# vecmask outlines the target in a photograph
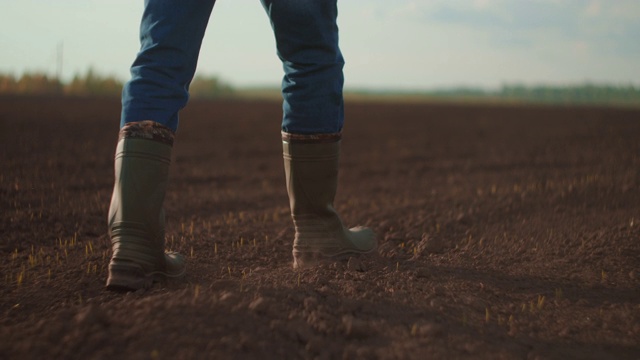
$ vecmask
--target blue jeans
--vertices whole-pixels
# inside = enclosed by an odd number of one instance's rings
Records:
[[[282,131],[294,134],[317,134],[336,133],[342,130],[344,115],[342,90],[344,61],[338,45],[337,10],[337,0],[261,0],[270,20],[276,40],[277,54],[283,64],[284,74],[282,82],[283,110]],[[140,29],[141,48],[131,68],[131,78],[123,88],[121,126],[129,122],[152,120],[168,127],[174,131],[178,129],[178,112],[187,104],[189,85],[194,75],[203,37],[215,0],[145,0],[145,8]]]

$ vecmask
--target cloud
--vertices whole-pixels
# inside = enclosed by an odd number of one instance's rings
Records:
[[[596,17],[600,15],[601,15],[602,9],[601,1],[595,0],[587,4],[588,5],[584,8],[583,13],[586,17]]]
[[[640,43],[637,39],[640,33],[640,0],[459,0],[406,0],[390,1],[372,0],[367,3],[375,15],[375,21],[363,30],[364,34],[375,33],[376,43],[385,43],[385,55],[377,58],[382,73],[389,67],[384,65],[402,60],[404,67],[414,69],[406,78],[406,82],[436,83],[447,77],[449,81],[490,83],[496,79],[526,81],[581,81],[585,79],[602,80],[608,77],[613,81],[639,81],[640,65]],[[368,43],[363,49],[372,49]],[[422,79],[416,74],[425,73]],[[365,6],[353,6],[360,10]]]
[[[394,2],[393,9],[387,12],[387,21],[410,21],[423,23],[425,28],[435,24],[447,28],[467,29],[485,39],[494,46],[503,47],[531,46],[535,44],[545,47],[545,42],[565,43],[568,48],[575,43],[589,43],[587,49],[629,54],[640,50],[640,43],[636,40],[640,33],[640,2],[636,0],[618,0],[614,1],[592,0],[530,0],[526,1],[512,0],[434,0],[429,2],[417,1],[402,1]]]

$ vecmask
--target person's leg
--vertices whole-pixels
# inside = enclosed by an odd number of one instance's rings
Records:
[[[295,232],[293,248],[294,268],[305,267],[321,260],[372,252],[377,244],[373,231],[367,228],[345,228],[333,205],[337,189],[338,163],[344,115],[342,94],[344,61],[338,45],[337,10],[336,0],[262,0],[263,4],[270,18],[276,39],[278,55],[282,61],[285,74],[282,83],[282,93],[284,98],[282,131],[284,166],[291,211]]]
[[[112,247],[112,254],[108,269],[107,289],[134,290],[150,286],[154,282],[169,277],[182,277],[185,272],[185,260],[180,254],[165,251],[165,233],[163,203],[166,191],[174,134],[178,125],[178,111],[185,106],[188,98],[188,86],[194,74],[201,42],[214,2],[213,0],[147,0],[140,30],[141,48],[131,69],[132,77],[123,90],[121,128],[114,162],[115,180],[108,218],[108,226]]]
[[[188,102],[188,87],[194,75],[202,41],[215,0],[145,0],[145,7],[140,27],[140,39],[141,47],[131,68],[131,78],[124,86],[122,100],[121,127],[130,122],[149,120],[159,123],[175,132],[178,126],[178,113]]]
[[[302,134],[337,133],[342,130],[344,114],[342,90],[343,86],[343,72],[344,60],[338,44],[337,5],[335,0],[261,0],[269,16],[276,40],[277,53],[283,65],[284,75],[282,82],[283,110],[282,130],[287,133]]]

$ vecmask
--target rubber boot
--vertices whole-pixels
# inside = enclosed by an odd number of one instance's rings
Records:
[[[166,190],[173,139],[172,131],[152,121],[143,121],[125,125],[120,132],[115,158],[115,183],[108,218],[109,231],[112,247],[112,255],[108,269],[109,273],[106,285],[111,290],[135,290],[149,287],[155,282],[163,281],[167,278],[179,278],[185,274],[185,260],[180,254],[173,252],[165,252],[165,216],[162,207]]]
[[[293,248],[294,268],[304,268],[327,260],[331,261],[371,252],[378,246],[375,234],[371,229],[362,227],[346,229],[335,209],[333,204],[337,189],[338,167],[340,148],[340,134],[300,135],[283,133],[283,153],[286,181],[295,233]]]

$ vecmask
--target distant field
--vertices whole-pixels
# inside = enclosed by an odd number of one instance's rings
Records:
[[[426,91],[418,92],[351,90],[347,90],[344,95],[346,101],[361,102],[408,103],[457,103],[507,105],[546,105],[569,106],[602,106],[632,108],[640,108],[640,95],[633,93],[623,96],[607,98],[593,98],[565,97],[549,95],[537,98],[531,94],[513,95],[508,95],[477,90]],[[248,88],[235,90],[230,96],[248,99],[256,99],[277,100],[281,98],[280,89],[276,88]]]

